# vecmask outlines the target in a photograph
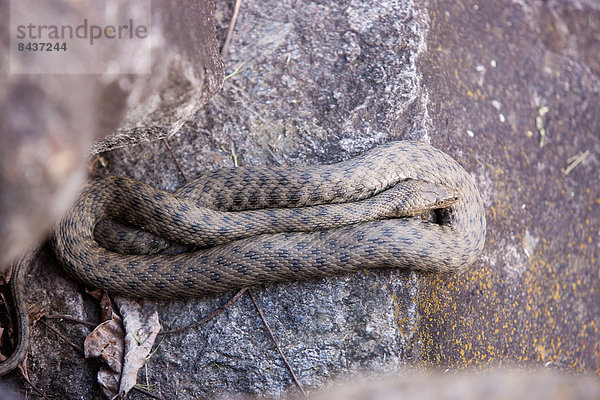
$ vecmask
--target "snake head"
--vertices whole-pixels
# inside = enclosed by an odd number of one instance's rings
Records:
[[[437,208],[445,208],[450,206],[456,203],[460,199],[459,193],[456,189],[447,187],[442,185],[435,185],[437,189],[433,192],[437,197],[435,201]]]
[[[393,189],[388,189],[391,201],[395,205],[393,209],[393,216],[398,217],[410,217],[424,214],[428,212],[440,209],[446,209],[456,203],[459,199],[459,193],[456,189],[448,187],[444,185],[418,180],[412,180],[410,179],[399,183]]]

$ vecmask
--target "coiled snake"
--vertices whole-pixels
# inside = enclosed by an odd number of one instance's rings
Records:
[[[70,275],[88,285],[126,296],[164,298],[199,296],[262,283],[319,277],[376,267],[399,267],[432,272],[452,272],[472,264],[483,248],[486,228],[482,199],[472,179],[460,165],[446,154],[428,145],[408,140],[382,145],[356,158],[332,165],[291,168],[242,167],[209,172],[190,182],[173,194],[163,192],[127,178],[110,176],[91,180],[58,226],[52,238],[55,254]],[[143,233],[124,229],[110,233],[110,225],[96,223],[105,218],[118,219],[150,233]],[[419,217],[400,218],[433,209],[443,210],[438,221],[429,221]],[[191,246],[192,250],[167,255],[170,242]],[[129,242],[133,236],[141,238],[142,245]]]

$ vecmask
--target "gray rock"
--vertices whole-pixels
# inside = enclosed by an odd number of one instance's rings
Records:
[[[102,114],[102,123],[109,125],[102,128],[109,136],[96,141],[92,147],[92,153],[97,153],[124,146],[160,139],[174,134],[220,89],[223,81],[223,63],[221,59],[215,34],[214,13],[214,1],[191,2],[181,0],[177,1],[152,1],[152,73],[148,75],[137,75],[122,77],[105,86],[99,97],[107,109],[116,113],[111,119]]]
[[[0,78],[0,179],[0,266],[13,260],[38,238],[48,234],[51,227],[64,213],[85,179],[85,164],[89,151],[98,152],[121,146],[153,140],[173,134],[222,86],[223,66],[218,49],[215,35],[213,2],[178,2],[154,1],[152,9],[152,56],[154,60],[149,74],[111,75],[111,65],[133,66],[142,54],[151,50],[115,46],[103,52],[97,47],[69,48],[69,63],[76,64],[102,65],[101,70],[89,69],[90,75],[29,74],[28,52],[18,52],[23,57],[9,62],[9,38],[6,30],[1,43]],[[134,18],[147,10],[110,0],[104,3],[90,3],[85,7],[60,1],[48,10],[38,6],[27,10],[27,17],[33,20],[41,15],[56,24],[66,12],[83,18],[103,13],[106,7],[117,15],[126,12]],[[0,23],[9,27],[8,2],[3,0],[0,4]],[[51,58],[45,67],[52,71],[71,67],[55,65],[59,57]],[[93,138],[101,138],[112,132],[110,136],[92,143]]]
[[[331,385],[334,380],[379,372],[401,374],[405,366],[424,366],[455,370],[503,365],[547,367],[576,372],[597,372],[598,271],[597,228],[600,224],[597,203],[598,138],[595,132],[600,123],[598,79],[591,66],[590,56],[572,58],[549,48],[545,37],[553,32],[541,15],[570,16],[576,19],[564,25],[581,27],[586,14],[591,37],[597,32],[598,10],[587,2],[431,2],[429,10],[415,9],[411,2],[366,4],[355,1],[325,3],[244,1],[228,57],[227,72],[235,74],[225,80],[223,90],[169,141],[183,170],[190,178],[202,170],[237,164],[314,164],[345,159],[383,141],[410,138],[427,140],[455,157],[477,180],[488,208],[488,243],[480,262],[464,273],[452,276],[417,275],[394,270],[373,271],[317,281],[253,288],[258,303],[303,386],[312,391]],[[246,294],[239,301],[202,327],[164,338],[139,379],[164,398],[218,398],[247,395],[274,398],[299,394]],[[95,392],[91,366],[43,329],[37,327],[30,359],[30,376],[35,384],[58,398],[91,398]],[[127,175],[171,191],[184,182],[163,143],[151,143],[100,155],[107,166],[97,172]],[[31,302],[51,304],[51,309],[90,319],[95,308],[77,286],[61,277],[45,256],[43,276],[32,281]],[[230,294],[206,299],[158,303],[162,324],[168,328],[182,327],[206,315],[230,298]],[[536,119],[543,105],[551,111],[541,120],[549,135],[542,149]],[[225,30],[232,11],[220,4],[215,15],[220,33]],[[565,176],[567,158],[591,150],[583,162]],[[86,329],[60,325],[76,338],[82,338]],[[557,386],[538,384],[539,393]],[[454,383],[458,392],[473,388]]]
[[[224,90],[171,140],[182,169],[190,176],[203,169],[234,165],[229,152],[234,150],[238,164],[311,164],[329,162],[351,157],[382,141],[402,137],[421,137],[427,122],[415,61],[424,48],[425,22],[423,13],[414,9],[412,2],[384,2],[377,9],[358,2],[321,4],[303,3],[244,3],[228,54],[228,72],[239,71],[225,80]],[[254,289],[254,293],[283,349],[304,387],[319,388],[337,377],[362,371],[395,371],[405,365],[415,330],[416,275],[390,270],[339,278]],[[148,365],[149,384],[165,398],[219,397],[229,394],[251,394],[273,396],[295,391],[291,377],[271,342],[247,295],[204,327],[164,338]],[[161,142],[100,154],[107,168],[99,171],[125,174],[166,189],[174,189],[183,181]],[[56,360],[46,362],[46,345],[36,341],[30,358],[36,362],[34,384],[50,389],[59,398],[92,391],[86,369],[69,385],[60,385],[61,378],[41,371],[56,370]],[[181,327],[201,318],[227,299],[231,294],[221,297],[160,303],[159,312],[164,327]],[[229,9],[218,9],[217,18],[221,30],[227,28]],[[83,313],[75,309],[59,309],[64,313]]]
[[[449,368],[480,367],[498,364],[537,365],[575,372],[599,373],[600,357],[593,349],[600,340],[600,330],[596,329],[600,312],[598,228],[600,221],[598,169],[600,165],[600,79],[591,59],[598,56],[594,43],[600,35],[600,4],[590,1],[462,2],[460,7],[444,1],[435,1],[431,3],[432,27],[428,37],[428,49],[420,64],[430,95],[429,110],[436,132],[449,132],[434,141],[457,157],[475,177],[487,208],[488,233],[483,258],[465,273],[449,277],[432,277],[421,287],[419,308],[420,326],[417,334],[424,365]],[[587,151],[587,156],[567,174],[568,166]]]

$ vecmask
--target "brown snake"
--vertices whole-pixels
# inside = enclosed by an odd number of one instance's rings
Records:
[[[482,250],[485,239],[485,219],[482,199],[472,179],[460,165],[446,154],[426,144],[408,141],[400,141],[382,145],[356,158],[335,164],[306,167],[243,167],[206,173],[171,194],[126,178],[110,176],[91,181],[56,229],[52,241],[56,256],[70,275],[89,286],[103,288],[112,293],[135,297],[170,298],[200,296],[263,283],[313,278],[377,267],[399,267],[432,272],[452,272],[472,264]],[[105,228],[95,231],[98,221],[107,218],[118,219],[150,233],[141,235],[143,241],[168,241],[194,246],[192,250],[177,254],[162,254],[160,248],[143,255],[144,246],[132,246],[128,255],[116,252],[119,242],[136,234],[124,231],[96,241],[97,236],[108,236]],[[439,221],[433,222],[419,217],[397,218],[416,214],[435,208]]]

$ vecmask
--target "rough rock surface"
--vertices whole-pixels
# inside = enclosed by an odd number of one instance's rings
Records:
[[[467,272],[447,278],[392,270],[373,271],[312,282],[272,285],[251,290],[302,384],[311,391],[357,373],[396,373],[408,365],[447,366],[454,369],[516,363],[598,373],[599,314],[598,265],[599,188],[593,172],[598,169],[599,81],[591,65],[596,55],[585,47],[598,31],[599,12],[591,2],[463,2],[459,5],[438,1],[416,7],[412,2],[379,2],[377,7],[350,0],[346,2],[243,2],[227,62],[228,77],[221,92],[169,142],[182,169],[189,178],[201,170],[237,164],[311,164],[341,160],[383,141],[408,138],[426,140],[455,157],[476,179],[488,208],[488,239],[483,258]],[[204,326],[164,338],[139,380],[164,398],[213,398],[247,394],[278,398],[298,391],[246,294],[238,302]],[[35,385],[60,398],[91,398],[96,392],[89,364],[42,327],[36,328],[30,363],[30,376]],[[162,143],[150,143],[101,155],[101,172],[121,173],[172,191],[184,181]],[[89,299],[76,285],[59,276],[48,254],[38,262],[44,266],[43,281],[33,281],[30,300],[56,311],[90,319],[95,311]],[[165,328],[181,327],[208,314],[230,297],[159,303],[159,313]],[[216,20],[222,34],[230,18],[232,9],[220,3]],[[566,176],[561,170],[569,164],[568,158],[588,150],[590,154]],[[563,44],[556,50],[549,45],[558,25]],[[59,325],[78,339],[88,329]],[[539,147],[541,129],[546,135],[544,148]]]
[[[431,102],[429,108],[435,130],[450,133],[432,141],[462,158],[476,178],[487,206],[488,235],[485,253],[480,263],[465,273],[450,278],[424,277],[419,299],[420,326],[418,336],[424,364],[454,368],[476,366],[528,364],[600,374],[600,181],[597,176],[600,160],[600,74],[598,68],[598,40],[600,33],[600,4],[590,1],[462,2],[460,6],[434,0],[430,6],[429,52],[420,61]],[[577,156],[585,158],[568,172]]]
[[[60,74],[27,75],[26,59],[14,70],[9,70],[9,30],[2,30],[0,38],[0,163],[0,269],[19,255],[38,238],[46,234],[64,212],[83,184],[86,171],[85,164],[89,150],[96,152],[130,144],[153,140],[173,134],[222,86],[223,68],[216,40],[214,24],[214,3],[210,1],[153,1],[152,6],[152,48],[142,50],[116,46],[111,49],[110,60],[118,65],[135,63],[140,51],[150,51],[154,60],[150,74],[111,75],[107,54],[98,54],[98,47],[88,46],[81,51],[70,50],[71,62],[97,60],[97,64],[107,64],[107,70],[94,75],[76,75]],[[105,12],[103,6],[117,14],[127,8],[129,4],[110,1],[88,4],[84,7],[70,2],[57,1],[51,9],[54,15],[45,15],[48,21],[60,21],[60,14],[68,12],[84,18]],[[3,26],[9,27],[9,1],[3,0],[0,4],[0,20]],[[27,11],[32,19],[48,11],[41,7]],[[111,136],[92,143],[93,138],[101,138],[112,132]],[[146,10],[134,7],[131,16],[135,18],[135,10]]]
[[[412,2],[385,2],[375,9],[359,2],[340,3],[243,2],[228,58],[228,72],[238,71],[226,80],[222,92],[169,142],[187,176],[208,168],[233,165],[232,150],[239,164],[312,164],[337,161],[355,155],[382,141],[424,135],[427,120],[415,62],[424,47],[425,11],[416,11]],[[364,370],[375,371],[399,370],[404,364],[415,332],[416,278],[414,274],[391,270],[312,282],[270,286],[253,290],[258,302],[302,384],[309,388],[322,386],[339,376]],[[295,389],[289,373],[285,368],[247,296],[204,327],[164,338],[148,366],[149,385],[165,398],[189,398],[241,393],[277,396]],[[107,167],[99,170],[130,175],[166,189],[175,189],[183,180],[163,143],[156,142],[100,155]],[[58,342],[35,338],[30,361],[30,374],[36,385],[59,397],[88,396],[95,392],[85,360],[83,371],[70,366],[68,375],[47,374],[43,371],[66,371],[52,349]],[[159,311],[164,327],[181,327],[205,316],[232,294],[217,298],[162,303]],[[51,306],[53,310],[85,317],[89,311],[73,300],[75,308]],[[222,32],[227,27],[232,11],[224,5],[216,13]],[[70,348],[64,356],[71,363],[74,359]]]
[[[152,73],[148,75],[135,75],[112,82],[104,87],[98,98],[104,108],[100,112],[102,125],[98,126],[102,135],[111,134],[95,142],[92,147],[92,152],[96,153],[120,147],[159,139],[174,134],[221,88],[223,76],[223,65],[215,35],[214,12],[214,1],[187,1],[183,0],[171,1],[152,1]]]

